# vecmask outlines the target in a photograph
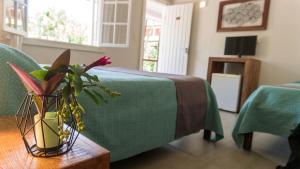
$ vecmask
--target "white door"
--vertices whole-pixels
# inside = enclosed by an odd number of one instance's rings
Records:
[[[187,73],[188,56],[189,50],[189,45],[191,28],[193,7],[193,3],[187,3],[189,4],[184,4],[167,6],[165,10],[163,27],[162,30],[160,44],[159,53],[158,68],[158,72],[182,75],[186,75]]]

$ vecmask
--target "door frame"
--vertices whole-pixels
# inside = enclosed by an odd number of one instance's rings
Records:
[[[138,70],[142,71],[143,69],[143,65],[144,49],[145,32],[146,26],[146,15],[147,1],[150,1],[148,0],[143,0],[143,4],[142,19],[141,35],[140,44],[140,52],[139,61]],[[165,0],[152,0],[154,1],[165,4],[166,5],[171,5],[173,4]]]

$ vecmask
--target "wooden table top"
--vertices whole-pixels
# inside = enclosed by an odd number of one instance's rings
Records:
[[[34,169],[57,169],[61,168],[72,169],[109,169],[110,157],[109,151],[103,148],[87,138],[83,135],[79,135],[79,136],[72,149],[72,150],[65,154],[60,156],[48,158],[41,158],[33,157],[29,154],[27,152],[18,129],[16,126],[16,120],[12,117],[0,117],[0,169],[19,169],[23,168]]]
[[[249,56],[244,56],[242,57],[209,57],[210,62],[211,61],[218,62],[225,62],[240,63],[244,63],[248,61],[249,62],[259,62],[261,61],[256,58]]]

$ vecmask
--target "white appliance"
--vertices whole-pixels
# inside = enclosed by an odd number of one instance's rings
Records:
[[[226,111],[237,112],[239,102],[241,77],[241,75],[225,74],[213,73],[212,75],[211,86],[216,96],[217,101],[219,108]]]

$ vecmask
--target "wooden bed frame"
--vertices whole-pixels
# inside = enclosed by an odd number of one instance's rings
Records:
[[[245,134],[244,134],[243,149],[247,151],[251,151],[253,137],[253,133],[247,133]]]
[[[205,129],[204,132],[203,139],[207,141],[211,141],[211,131]]]
[[[244,133],[243,149],[247,151],[251,151],[253,137],[253,133],[246,133],[245,135]],[[204,132],[203,139],[207,141],[211,141],[211,131],[205,129]]]

